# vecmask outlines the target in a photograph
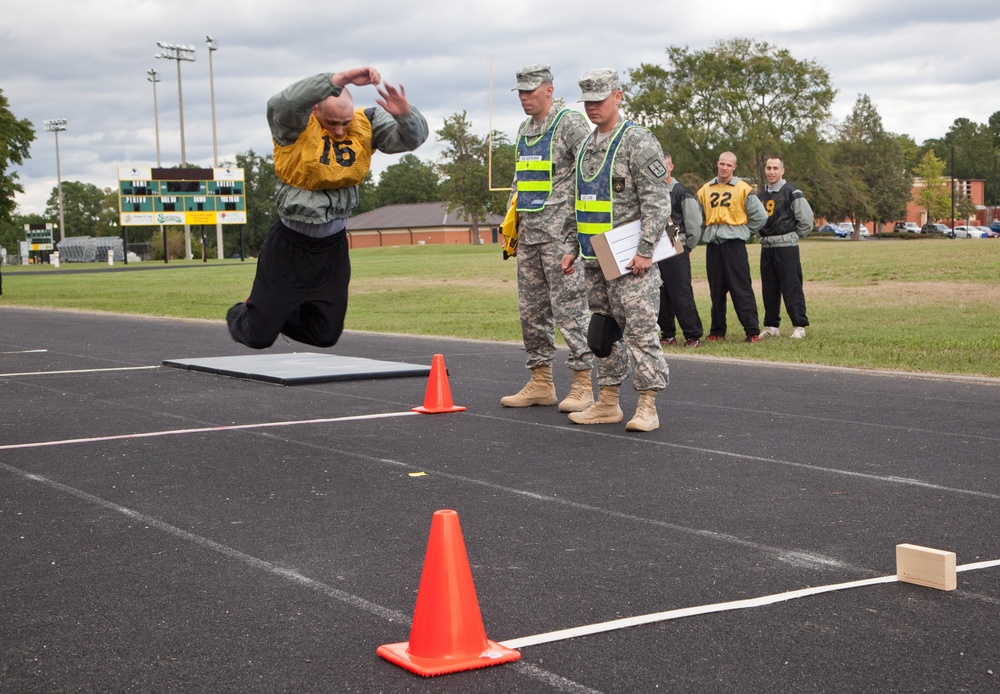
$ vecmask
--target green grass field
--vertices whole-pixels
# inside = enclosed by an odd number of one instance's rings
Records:
[[[740,342],[741,328],[730,306],[730,342],[706,343],[699,353],[714,356],[919,372],[1000,377],[1000,240],[868,240],[860,242],[816,238],[801,246],[807,305],[811,325],[806,340],[776,339],[749,345]],[[347,329],[510,341],[520,341],[514,260],[502,261],[499,246],[429,245],[352,250],[353,275]],[[222,321],[229,306],[248,296],[256,263],[212,260],[130,264],[129,269],[152,268],[147,270],[122,272],[101,263],[5,267],[1,306],[23,306],[207,319]],[[704,268],[704,248],[697,249],[691,257],[696,298],[707,333],[710,306]],[[755,276],[759,246],[748,246]],[[783,314],[782,330],[789,334],[792,326]]]

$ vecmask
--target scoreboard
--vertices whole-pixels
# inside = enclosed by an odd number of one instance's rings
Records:
[[[124,226],[243,224],[247,223],[244,172],[242,168],[193,169],[189,168],[118,168],[120,224]]]
[[[24,227],[29,251],[50,251],[54,250],[53,235],[53,226],[50,222],[43,224],[25,224]]]

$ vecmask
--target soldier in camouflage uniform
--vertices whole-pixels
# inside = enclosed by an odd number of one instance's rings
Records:
[[[616,71],[600,68],[583,74],[579,82],[587,116],[596,127],[580,149],[577,161],[576,218],[579,244],[573,253],[563,257],[563,271],[572,274],[577,255],[582,256],[590,309],[596,313],[612,316],[622,328],[623,336],[612,348],[609,355],[598,360],[599,397],[588,409],[568,415],[571,422],[582,424],[616,423],[624,419],[619,403],[619,388],[628,375],[631,361],[634,387],[639,391],[638,407],[625,429],[633,431],[652,431],[660,426],[654,401],[657,393],[668,385],[668,370],[658,338],[657,318],[661,277],[652,257],[653,249],[670,221],[670,200],[660,145],[649,131],[621,118],[619,107],[623,96]],[[631,272],[608,282],[603,275],[591,243],[591,236],[639,219],[641,234],[635,257],[626,266]]]
[[[515,199],[518,216],[517,275],[520,317],[524,347],[527,354],[526,367],[531,370],[531,378],[518,393],[501,399],[501,404],[508,407],[549,406],[557,402],[551,364],[556,351],[554,324],[558,327],[569,348],[570,354],[566,364],[574,375],[566,398],[558,406],[559,412],[575,412],[585,409],[593,400],[591,377],[593,355],[587,343],[588,311],[585,286],[581,275],[564,275],[561,269],[561,258],[576,245],[576,226],[573,212],[575,159],[580,143],[588,135],[589,127],[581,114],[572,110],[553,108],[553,80],[550,65],[529,65],[518,72],[516,87],[523,110],[529,117],[520,127],[516,138],[517,160],[511,203]]]

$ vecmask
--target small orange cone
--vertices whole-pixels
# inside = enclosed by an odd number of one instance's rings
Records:
[[[432,361],[431,371],[428,382],[423,406],[412,408],[412,411],[427,414],[465,411],[465,407],[454,405],[451,394],[443,354],[435,354]]]
[[[519,660],[520,653],[487,639],[456,510],[438,510],[433,514],[429,540],[408,642],[383,645],[376,650],[381,657],[424,677],[474,669]]]

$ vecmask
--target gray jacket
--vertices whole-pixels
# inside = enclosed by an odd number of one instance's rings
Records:
[[[267,106],[267,118],[273,139],[277,145],[286,146],[294,142],[307,126],[313,106],[330,96],[338,96],[343,90],[330,82],[332,73],[323,73],[294,83],[269,100]],[[358,186],[313,191],[292,186],[279,180],[276,186],[276,198],[279,214],[282,218],[308,224],[326,224],[336,219],[346,219],[358,202]],[[427,139],[429,132],[427,121],[412,105],[409,114],[397,119],[380,107],[366,110],[371,115],[373,146],[379,151],[391,154],[413,151]]]
[[[671,195],[672,208],[671,217],[676,220],[679,211],[673,208],[673,204],[675,197],[674,193],[678,186],[688,194],[681,196],[679,208],[680,215],[681,241],[688,250],[693,250],[698,244],[702,236],[704,225],[704,213],[699,199],[677,180],[671,177],[667,185],[668,191]]]

